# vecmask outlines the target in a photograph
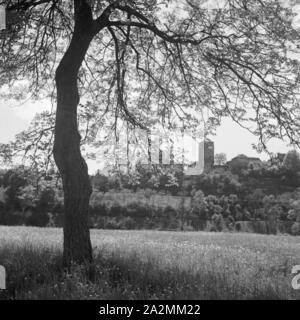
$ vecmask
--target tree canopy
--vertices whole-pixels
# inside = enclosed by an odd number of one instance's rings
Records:
[[[158,122],[172,128],[179,126],[197,126],[207,109],[206,131],[219,124],[222,117],[228,116],[257,135],[261,141],[259,147],[266,147],[266,143],[271,137],[286,138],[294,144],[299,144],[299,112],[298,101],[299,64],[294,53],[298,52],[299,34],[293,23],[293,2],[284,5],[282,1],[170,1],[150,1],[83,1],[94,20],[94,37],[82,64],[78,76],[81,105],[79,116],[82,124],[81,134],[84,142],[96,143],[97,148],[109,135],[102,132],[111,129],[119,136],[122,119],[145,129]],[[71,39],[74,27],[73,1],[1,1],[6,4],[8,15],[8,29],[1,32],[1,56],[0,67],[2,87],[9,88],[9,97],[51,97],[55,99],[54,81],[56,68]],[[37,130],[34,138],[25,140],[33,146],[43,131]],[[43,119],[45,129],[50,127]],[[49,133],[46,129],[46,139],[50,139]],[[98,34],[101,24],[106,25]],[[44,120],[52,115],[44,114]],[[2,91],[7,97],[7,90]]]

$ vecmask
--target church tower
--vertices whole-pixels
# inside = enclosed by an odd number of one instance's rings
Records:
[[[208,171],[212,169],[214,165],[214,142],[208,139],[205,139],[205,140],[199,143],[199,161],[204,169],[204,171]]]

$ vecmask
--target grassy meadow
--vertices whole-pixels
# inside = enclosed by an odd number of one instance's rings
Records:
[[[300,264],[300,237],[264,235],[241,233],[172,232],[164,231],[91,230],[96,264],[88,267],[74,266],[69,274],[62,269],[62,230],[54,228],[14,227],[0,226],[0,264],[7,268],[7,291],[0,294],[2,299],[300,299],[300,290],[296,291],[291,286],[292,275],[291,270],[293,265]]]

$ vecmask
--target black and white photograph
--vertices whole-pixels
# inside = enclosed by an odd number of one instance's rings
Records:
[[[199,318],[221,310],[217,303],[206,308],[205,302],[224,300],[300,300],[300,0],[0,0],[0,318],[2,305],[10,300],[94,300],[95,315],[85,319],[105,319],[148,318],[154,315]]]

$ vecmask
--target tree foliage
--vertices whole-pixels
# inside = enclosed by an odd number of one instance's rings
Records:
[[[299,35],[293,24],[293,4],[283,5],[278,1],[242,1],[228,0],[215,4],[205,1],[117,1],[85,1],[94,18],[95,36],[82,65],[78,77],[81,105],[79,117],[82,121],[81,136],[83,141],[93,143],[98,147],[102,145],[109,129],[120,135],[120,121],[129,121],[135,126],[147,128],[157,121],[172,128],[189,123],[197,126],[205,109],[209,109],[209,117],[206,122],[206,131],[220,123],[221,116],[229,116],[259,136],[260,142],[259,147],[265,147],[268,139],[272,137],[288,138],[292,143],[299,144],[299,129],[298,84],[299,64],[292,53],[298,52]],[[43,1],[1,1],[6,4],[8,13],[18,18],[8,21],[8,29],[1,32],[1,86],[9,89],[12,96],[20,97],[20,92],[27,92],[32,97],[55,97],[54,84],[55,69],[65,50],[74,28],[73,3],[55,0]],[[43,119],[54,116],[44,114],[35,132],[25,133],[25,151],[36,146],[42,127],[47,131],[48,126]],[[105,22],[105,27],[98,34],[96,28]],[[52,132],[45,135],[50,145]],[[0,149],[8,154],[7,146]]]
[[[300,155],[297,151],[293,150],[294,151],[289,151],[286,155],[283,162],[283,166],[284,166],[288,169],[289,169],[295,173],[300,172]]]
[[[227,161],[227,157],[225,153],[219,153],[215,155],[214,161],[215,165],[225,165]]]

